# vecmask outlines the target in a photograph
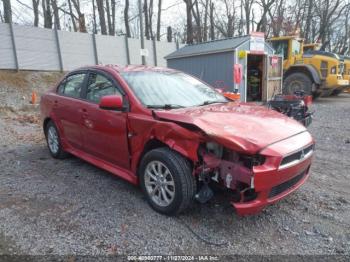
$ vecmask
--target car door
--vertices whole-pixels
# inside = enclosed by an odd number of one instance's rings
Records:
[[[84,151],[98,158],[123,168],[129,168],[129,154],[127,136],[127,112],[122,111],[108,110],[99,108],[100,99],[104,96],[109,95],[122,95],[124,93],[112,76],[100,71],[90,71],[84,93],[85,102],[83,108],[83,123],[82,132],[84,140]]]
[[[81,129],[82,121],[82,108],[83,104],[82,97],[82,93],[83,87],[87,78],[87,71],[79,71],[69,75],[62,81],[58,87],[57,91],[57,95],[54,100],[54,113],[57,117],[59,126],[63,136],[63,139],[71,146],[76,149],[82,149],[83,145]]]

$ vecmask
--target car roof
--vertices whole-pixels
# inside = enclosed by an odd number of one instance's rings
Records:
[[[176,72],[177,70],[172,69],[164,67],[160,67],[141,65],[129,65],[125,66],[112,64],[107,64],[109,65],[102,65],[88,66],[82,67],[78,69],[77,70],[86,70],[90,69],[111,70],[118,72],[116,73],[131,72],[138,72],[142,71],[157,72]],[[76,70],[72,70],[75,71],[77,71]]]

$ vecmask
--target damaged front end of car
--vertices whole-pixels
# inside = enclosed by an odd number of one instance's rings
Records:
[[[213,192],[210,186],[214,183],[220,187],[228,193],[230,202],[234,205],[237,203],[244,203],[254,200],[257,196],[254,187],[254,176],[253,167],[264,164],[265,157],[261,155],[255,155],[251,156],[238,153],[214,142],[210,142],[203,144],[201,144],[198,151],[199,159],[198,165],[194,171],[198,175],[198,179],[201,186],[195,198],[200,202],[205,203],[213,196]]]
[[[255,108],[253,113],[247,114],[253,108],[243,105],[230,114],[225,112],[231,109],[227,107],[212,107],[190,112],[179,111],[173,112],[157,112],[158,119],[167,123],[173,123],[186,129],[190,127],[191,132],[197,134],[198,139],[190,141],[196,145],[191,147],[191,160],[193,164],[193,173],[198,179],[198,191],[195,197],[199,202],[204,203],[210,200],[214,196],[213,189],[218,186],[228,193],[229,200],[239,215],[250,215],[258,213],[266,206],[283,198],[301,186],[308,178],[312,157],[314,141],[308,131],[298,123],[271,110]],[[224,122],[235,123],[235,125],[226,123]],[[196,149],[196,157],[193,156]]]

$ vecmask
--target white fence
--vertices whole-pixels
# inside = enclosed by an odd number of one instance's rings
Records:
[[[67,71],[84,65],[101,64],[118,64],[122,65],[131,64],[142,64],[140,39],[129,38],[122,36],[114,36],[96,35],[85,33],[70,32],[33,27],[5,24],[7,23],[0,23],[0,69],[34,70]],[[149,65],[166,66],[165,56],[176,50],[176,44],[173,43],[145,40],[145,49],[147,49],[146,64]]]

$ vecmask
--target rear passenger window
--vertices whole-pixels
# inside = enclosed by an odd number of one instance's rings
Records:
[[[87,89],[86,99],[95,103],[99,103],[102,97],[104,96],[117,94],[120,95],[119,91],[113,83],[113,82],[104,76],[96,73],[90,73],[88,82]]]
[[[79,98],[82,87],[86,73],[80,73],[80,74],[76,74],[69,76],[59,85],[58,89],[58,93],[63,94],[70,97]]]

